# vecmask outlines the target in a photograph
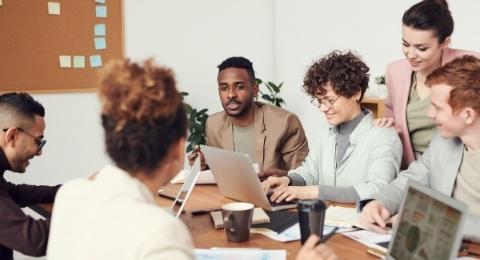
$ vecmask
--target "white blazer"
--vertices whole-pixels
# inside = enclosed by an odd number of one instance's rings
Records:
[[[122,170],[113,166],[105,166],[98,174],[94,181],[83,179],[73,180],[62,186],[58,192],[55,200],[51,223],[50,237],[47,249],[47,260],[100,260],[111,259],[120,260],[149,259],[193,259],[193,248],[191,238],[184,224],[156,205],[153,194],[149,191],[145,185]]]
[[[374,127],[372,114],[370,111],[359,123],[350,136],[350,144],[339,167],[335,167],[335,159],[336,141],[335,137],[337,132],[336,127],[326,128],[319,133],[316,142],[310,145],[310,150],[307,157],[301,166],[288,172],[300,175],[308,185],[353,186],[361,200],[373,195],[376,192],[383,186],[388,184],[395,178],[400,166],[402,153],[402,146],[399,137],[393,128],[380,128]]]

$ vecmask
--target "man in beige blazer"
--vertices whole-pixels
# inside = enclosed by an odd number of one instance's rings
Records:
[[[469,208],[469,213],[479,218],[480,214],[480,104],[478,100],[480,93],[480,60],[472,56],[465,56],[461,58],[457,58],[432,72],[427,78],[426,84],[431,87],[431,105],[427,115],[433,119],[439,129],[439,135],[434,137],[425,153],[410,165],[408,169],[399,173],[398,177],[390,185],[386,186],[369,199],[360,201],[359,205],[362,210],[360,221],[363,225],[377,232],[386,233],[386,224],[390,219],[392,214],[396,213],[400,205],[403,192],[408,180],[414,180],[424,185],[454,198],[466,204]]]
[[[252,62],[242,57],[231,57],[222,62],[218,67],[219,71],[217,79],[219,95],[224,110],[209,116],[206,127],[207,145],[248,154],[252,159],[253,163],[258,163],[261,178],[272,175],[286,175],[288,170],[296,168],[302,163],[308,152],[308,145],[302,125],[296,115],[284,109],[271,105],[254,101],[260,89],[256,83]],[[189,156],[190,163],[196,158],[198,149]]]

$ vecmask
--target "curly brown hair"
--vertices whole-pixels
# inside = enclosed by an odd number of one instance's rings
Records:
[[[329,83],[330,83],[335,93],[346,98],[350,98],[360,91],[362,99],[368,85],[370,75],[368,74],[369,68],[358,56],[350,51],[344,54],[337,50],[335,50],[324,57],[314,62],[309,68],[305,76],[303,85],[304,91],[314,98],[316,94],[324,95],[327,91],[323,88]]]
[[[152,60],[147,60],[142,65],[126,60],[116,60],[109,63],[102,72],[99,94],[102,105],[102,124],[105,131],[106,148],[109,155],[120,168],[130,173],[142,170],[148,173],[157,168],[166,155],[171,145],[187,135],[187,121],[181,95],[176,88],[176,84],[172,70],[155,66]]]

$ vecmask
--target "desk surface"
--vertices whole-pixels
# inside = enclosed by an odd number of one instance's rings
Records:
[[[188,227],[194,240],[194,244],[196,248],[224,247],[243,247],[269,249],[283,249],[287,250],[287,259],[294,259],[298,252],[301,246],[299,241],[283,243],[268,238],[259,234],[251,234],[250,241],[239,243],[227,242],[223,229],[215,229],[211,219],[210,214],[206,214],[193,216],[188,213],[192,211],[203,209],[217,208],[226,203],[233,201],[222,196],[219,191],[217,185],[197,185],[193,190],[185,208],[187,213],[182,215],[182,219]],[[336,234],[327,242],[342,259],[378,259],[367,253],[367,247],[348,238],[340,234]],[[180,185],[169,185],[161,188],[165,190],[163,194],[171,196],[176,196],[177,192],[180,188]],[[159,198],[158,201],[163,206],[170,206],[173,201],[163,198]]]

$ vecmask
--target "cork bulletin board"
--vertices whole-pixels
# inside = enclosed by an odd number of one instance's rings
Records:
[[[0,0],[0,92],[19,91],[25,91],[34,93],[45,92],[68,92],[91,91],[97,89],[99,69],[111,59],[124,57],[123,18],[123,0]]]

